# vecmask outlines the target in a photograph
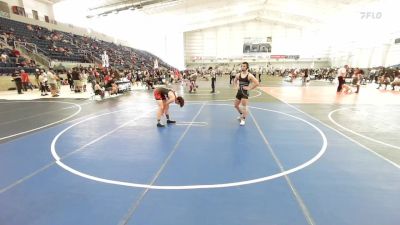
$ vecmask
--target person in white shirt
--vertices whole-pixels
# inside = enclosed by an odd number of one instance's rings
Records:
[[[0,57],[1,58],[1,62],[7,62],[8,60],[8,55],[7,54],[3,52]]]
[[[47,93],[47,82],[48,80],[47,75],[43,69],[42,71],[41,69],[40,74],[38,79],[40,84],[41,96],[49,95]]]
[[[56,93],[58,92],[57,85],[58,78],[54,73],[52,70],[48,71],[47,74],[48,83],[50,86],[50,90],[52,97],[57,97],[60,96]]]
[[[106,51],[105,50],[101,56],[102,60],[102,65],[103,67],[107,67],[108,69],[109,65],[109,56],[108,56]]]
[[[209,67],[208,69],[210,74],[211,80],[211,86],[212,90],[211,93],[215,93],[215,86],[216,78],[216,74],[215,69],[214,71],[212,67]]]
[[[88,80],[88,74],[85,69],[83,71],[82,69],[80,76],[81,74],[81,83],[83,87],[83,91],[86,92],[87,88]]]
[[[348,65],[344,65],[344,67],[339,69],[338,72],[337,78],[339,83],[337,89],[337,93],[343,93],[343,92],[347,93],[351,93],[351,90],[349,86],[345,84],[345,78],[347,73]]]
[[[230,84],[232,84],[232,82],[234,79],[237,73],[235,69],[233,69],[230,74]]]

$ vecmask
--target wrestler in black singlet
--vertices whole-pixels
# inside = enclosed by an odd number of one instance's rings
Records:
[[[242,78],[242,74],[239,75],[239,89],[236,96],[236,99],[241,100],[242,98],[244,99],[248,99],[249,95],[248,90],[244,90],[243,87],[247,86],[248,87],[250,83],[250,81],[248,77],[249,75],[249,73],[247,73],[246,77]]]
[[[171,90],[175,96],[175,92],[171,89],[168,89],[163,87],[160,87],[156,88],[154,92],[154,96],[156,100],[165,100],[168,98],[168,94]]]

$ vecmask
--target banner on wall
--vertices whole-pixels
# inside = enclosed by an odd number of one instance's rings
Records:
[[[17,15],[18,15],[26,17],[25,9],[22,7],[16,6],[12,6],[11,8],[13,13]]]
[[[247,55],[256,54],[264,54],[271,53],[272,47],[272,37],[256,38],[250,37],[246,37],[245,39],[244,37],[243,52],[243,53]]]
[[[300,55],[272,55],[271,54],[270,59],[293,59],[298,60],[300,57]]]
[[[155,59],[154,62],[154,69],[158,69],[159,68],[159,64],[157,59]]]
[[[0,2],[0,17],[6,18],[10,18],[10,11],[8,3],[1,1]]]

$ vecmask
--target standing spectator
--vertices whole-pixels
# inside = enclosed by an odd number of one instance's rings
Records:
[[[12,75],[14,82],[15,82],[18,93],[19,94],[23,94],[22,91],[22,80],[20,74],[20,73],[17,69],[13,75]]]
[[[40,70],[40,74],[38,78],[40,84],[41,96],[49,95],[47,93],[47,80],[48,82],[47,73],[46,75],[45,70]]]
[[[86,92],[88,80],[88,74],[84,68],[81,72],[80,77],[81,75],[81,83],[83,87],[83,91]]]
[[[50,90],[52,97],[58,97],[59,95],[57,93],[57,82],[58,78],[51,69],[47,73],[48,81],[49,86],[50,84]]]
[[[215,93],[215,88],[216,76],[216,72],[212,69],[214,68],[210,67],[208,68],[211,78],[211,86],[212,90],[211,93]]]
[[[30,83],[29,77],[28,73],[27,73],[23,70],[21,70],[21,74],[22,86],[24,91],[27,91],[28,86],[33,92],[33,89]]]
[[[309,73],[308,69],[305,69],[303,73],[302,81],[302,85],[305,86],[307,82],[308,74]]]
[[[344,88],[346,93],[352,92],[349,86],[345,84],[345,78],[347,73],[348,67],[349,69],[348,65],[343,66],[345,67],[339,69],[338,72],[338,81],[339,83],[337,89],[337,93],[342,93],[343,91]]]
[[[68,70],[67,73],[67,80],[71,91],[74,91],[74,82],[72,78],[72,74],[70,70]]]
[[[77,92],[81,92],[82,87],[81,86],[80,75],[77,68],[73,68],[72,75],[71,73],[74,85],[74,90],[77,94]]]
[[[107,51],[103,51],[103,54],[101,55],[102,61],[102,66],[106,68],[110,67],[109,66],[109,56],[107,55]]]
[[[355,93],[359,93],[360,86],[362,78],[362,73],[363,73],[361,69],[356,68],[356,70],[355,70],[352,78],[353,78],[352,82],[356,87],[357,88]]]
[[[232,83],[232,82],[234,79],[236,75],[236,73],[235,69],[233,69],[230,74],[230,81],[229,81],[231,85]]]
[[[36,87],[40,89],[40,83],[39,78],[40,74],[41,74],[39,69],[36,69],[35,72],[34,77],[35,75],[35,85],[38,86]]]
[[[56,72],[55,74],[57,83],[56,85],[57,89],[57,94],[59,94],[61,89],[61,87],[63,80],[60,76],[60,72]]]
[[[90,70],[88,76],[88,78],[87,79],[90,84],[91,84],[92,90],[93,91],[95,90],[96,78],[94,71]]]

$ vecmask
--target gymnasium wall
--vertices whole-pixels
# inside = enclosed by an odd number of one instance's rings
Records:
[[[323,32],[328,40],[331,47],[330,58],[332,65],[338,67],[347,64],[353,67],[359,67],[366,68],[371,67],[386,66],[384,67],[400,64],[400,44],[395,44],[395,39],[400,37],[400,29],[396,24],[400,19],[400,15],[397,10],[400,6],[400,2],[395,0],[383,0],[379,1],[372,1],[368,3],[361,3],[357,8],[356,4],[352,9],[337,13],[336,17],[331,19],[330,23],[326,24]]]
[[[370,68],[368,67],[390,66],[400,64],[400,44],[394,44],[394,39],[389,37],[386,42],[376,43],[370,43],[370,46],[362,46],[358,47],[356,43],[353,42],[349,44],[342,46],[332,50],[330,57],[329,57],[333,66],[338,67],[342,66],[347,64],[353,67]]]
[[[218,61],[222,59],[248,59],[255,62],[266,62],[270,61],[274,63],[286,64],[283,60],[268,59],[268,55],[299,55],[300,59],[308,59],[302,64],[310,64],[313,58],[327,58],[329,48],[322,43],[316,41],[317,35],[311,31],[291,26],[285,26],[253,20],[239,23],[216,27],[194,31],[184,33],[184,50],[185,64],[193,64],[193,59],[200,58],[211,59],[213,58]],[[272,37],[272,50],[270,54],[253,54],[249,56],[243,53],[243,48],[244,40],[249,37],[256,38],[263,38]],[[295,64],[295,61],[288,64]]]
[[[0,1],[8,3],[9,7],[16,6],[23,7],[28,18],[33,18],[33,15],[32,10],[34,10],[38,12],[39,20],[44,21],[45,21],[44,17],[45,15],[49,17],[50,21],[54,21],[54,15],[53,11],[52,4],[46,1],[23,0],[22,0],[2,0]],[[10,14],[13,15],[13,13]]]
[[[25,0],[0,0],[0,2],[4,2],[7,3],[10,9],[9,18],[13,20],[21,22],[40,26],[45,27],[51,30],[58,30],[72,33],[77,34],[83,36],[88,36],[96,38],[102,40],[110,42],[119,43],[127,46],[130,44],[124,40],[120,40],[102,33],[89,30],[85,28],[74,26],[69,24],[59,23],[54,20],[53,6],[45,0],[41,1]],[[25,8],[26,17],[24,16],[13,14],[11,8],[13,6],[17,6]],[[38,12],[39,20],[33,18],[32,10],[36,10]],[[44,15],[49,15],[50,23],[45,22]]]

